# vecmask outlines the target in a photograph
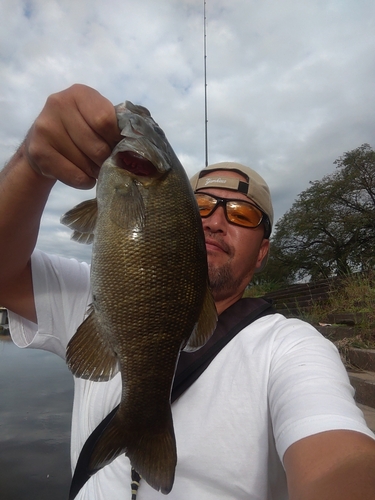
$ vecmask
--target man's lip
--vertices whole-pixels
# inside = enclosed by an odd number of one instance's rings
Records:
[[[208,250],[212,249],[213,250],[219,250],[223,252],[227,253],[227,251],[222,244],[221,244],[215,240],[210,238],[206,238],[205,242],[206,246],[207,251]]]

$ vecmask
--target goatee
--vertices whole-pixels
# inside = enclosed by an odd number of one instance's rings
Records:
[[[224,264],[219,267],[213,266],[215,265],[208,263],[208,271],[210,287],[214,297],[216,301],[223,296],[226,296],[237,289],[241,285],[242,279],[235,278],[232,271],[231,266],[229,263]]]

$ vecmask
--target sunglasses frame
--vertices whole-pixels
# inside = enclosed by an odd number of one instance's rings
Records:
[[[265,238],[268,239],[270,234],[270,225],[268,217],[258,206],[253,203],[249,202],[245,200],[232,198],[225,198],[219,197],[210,193],[202,192],[201,191],[193,193],[196,195],[203,195],[208,196],[216,200],[216,203],[213,209],[209,214],[204,216],[200,215],[203,219],[211,216],[219,206],[223,206],[225,216],[228,223],[241,227],[249,229],[254,229],[260,226],[263,221],[265,228]],[[236,223],[232,221],[228,218],[227,207],[227,202],[237,202],[244,203],[253,207],[261,213],[261,218],[257,225],[252,227]]]

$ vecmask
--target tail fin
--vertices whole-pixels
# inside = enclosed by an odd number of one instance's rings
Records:
[[[149,485],[165,494],[169,494],[173,485],[177,456],[172,417],[170,410],[167,417],[162,423],[158,420],[157,425],[144,427],[135,424],[131,425],[119,416],[119,411],[114,417],[97,442],[90,459],[90,473],[93,474],[111,462],[124,452],[129,457],[132,466]]]

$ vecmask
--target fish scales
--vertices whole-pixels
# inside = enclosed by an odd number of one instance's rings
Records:
[[[118,410],[96,445],[90,461],[92,474],[108,464],[121,453],[126,453],[136,471],[155,489],[168,493],[173,485],[177,455],[170,404],[170,395],[176,366],[181,348],[195,350],[206,342],[214,330],[217,318],[215,306],[209,289],[206,254],[202,225],[192,190],[183,168],[162,132],[145,109],[128,103],[117,108],[118,120],[125,138],[115,148],[111,156],[102,166],[97,185],[97,202],[83,202],[62,217],[62,222],[74,229],[77,241],[93,241],[92,266],[91,273],[93,300],[89,315],[70,342],[67,351],[67,362],[74,375],[94,380],[108,380],[120,369],[122,380],[122,397]],[[88,217],[87,211],[96,209],[97,215]]]

